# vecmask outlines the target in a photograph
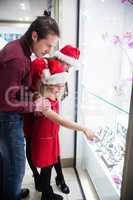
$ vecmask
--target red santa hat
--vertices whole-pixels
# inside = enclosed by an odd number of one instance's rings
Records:
[[[61,84],[67,82],[68,76],[68,72],[65,72],[63,66],[62,68],[62,64],[59,60],[55,59],[50,59],[49,61],[48,59],[48,64],[46,68],[45,69],[44,68],[42,72],[41,81],[45,84],[50,85]]]
[[[36,79],[34,78],[38,79],[41,79],[42,71],[46,68],[47,68],[48,63],[46,59],[40,58],[36,58],[36,59],[32,61],[31,67],[31,71],[32,79]]]
[[[77,66],[77,68],[80,64],[78,60],[80,55],[80,51],[79,49],[74,47],[70,45],[68,45],[64,46],[61,50],[55,52],[54,56],[58,58],[60,60],[70,65],[71,66]]]

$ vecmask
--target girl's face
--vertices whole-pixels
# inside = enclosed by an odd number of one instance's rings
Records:
[[[62,62],[62,65],[65,71],[68,72],[69,72],[70,65],[64,62]]]
[[[64,88],[65,86],[65,84],[58,84],[54,85],[49,85],[49,88],[52,94],[56,95],[55,96],[59,95]]]

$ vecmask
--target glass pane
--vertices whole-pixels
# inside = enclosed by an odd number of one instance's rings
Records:
[[[84,125],[94,130],[98,138],[95,142],[88,142],[86,138],[78,134],[77,141],[77,167],[78,171],[82,170],[89,175],[94,185],[100,199],[116,200],[120,199],[120,192],[122,180],[124,158],[129,115],[132,83],[133,51],[133,26],[132,22],[133,16],[133,5],[129,2],[122,3],[121,0],[115,1],[117,0],[84,0],[81,1],[80,14],[80,40],[79,45],[81,52],[81,56],[82,70],[80,71],[79,84],[80,82],[79,98],[80,96],[78,113],[79,121]]]
[[[89,142],[86,138],[82,138],[78,135],[77,163],[77,167],[85,169],[88,173],[93,181],[97,191],[99,192],[99,196],[103,199],[107,196],[108,198],[115,199],[119,199],[122,179],[124,159],[126,139],[126,137],[128,126],[128,119],[129,115],[113,106],[107,102],[101,101],[96,97],[87,92],[87,90],[83,89],[82,99],[80,103],[79,113],[80,113],[79,121],[86,127],[91,128],[95,132],[98,137],[95,142]],[[102,191],[101,187],[102,185]]]
[[[84,0],[81,4],[81,14],[80,29],[83,31],[80,31],[80,45],[81,51],[82,69],[82,84],[86,86],[90,92],[102,97],[113,104],[121,108],[126,112],[129,112],[129,107],[130,101],[132,76],[133,62],[133,47],[132,42],[133,36],[132,29],[133,25],[132,23],[133,15],[133,6],[127,3],[123,3],[119,0],[106,1],[94,0],[95,1],[87,0],[89,1]]]

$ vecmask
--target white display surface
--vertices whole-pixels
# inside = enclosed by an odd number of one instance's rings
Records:
[[[119,0],[85,0],[81,1],[80,16],[80,38],[79,45],[81,52],[81,56],[82,70],[80,71],[79,90],[79,98],[80,96],[78,111],[78,120],[86,126],[93,129],[99,138],[95,143],[91,144],[85,139],[83,139],[79,135],[77,141],[77,168],[81,168],[88,171],[100,199],[105,200],[118,200],[120,197],[120,192],[123,172],[124,156],[125,152],[126,136],[128,128],[128,121],[130,110],[130,105],[132,82],[133,56],[133,25],[132,21],[133,17],[133,6],[129,3],[124,4]]]

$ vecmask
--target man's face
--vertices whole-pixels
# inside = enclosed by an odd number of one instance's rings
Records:
[[[40,57],[40,58],[49,53],[50,53],[51,49],[55,46],[58,40],[59,39],[57,35],[53,34],[48,34],[46,38],[38,40],[38,37],[36,32],[33,32],[32,35],[33,42],[32,46],[32,50],[34,54],[38,57]]]

